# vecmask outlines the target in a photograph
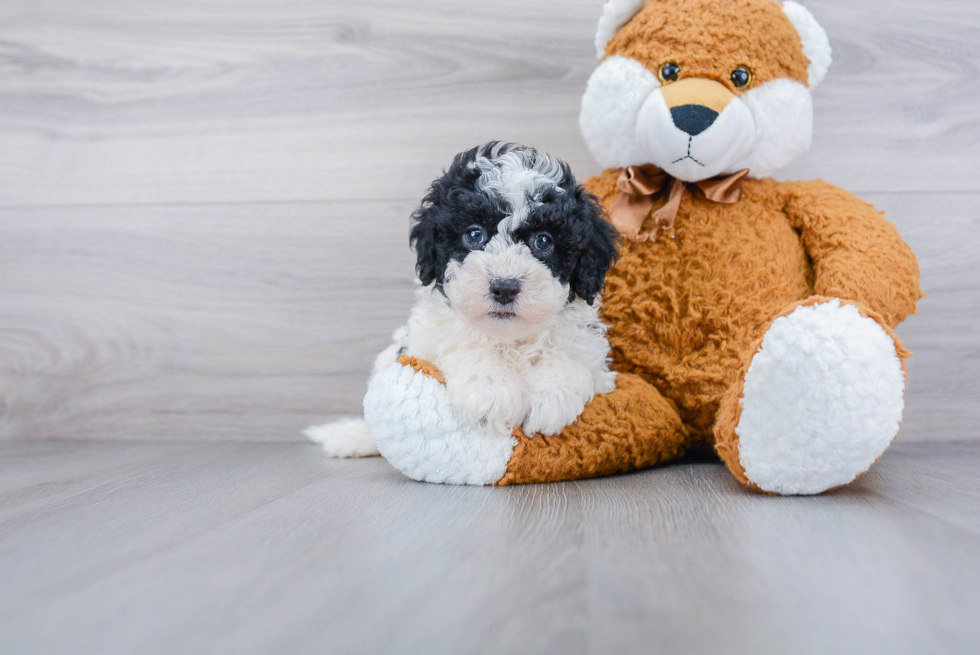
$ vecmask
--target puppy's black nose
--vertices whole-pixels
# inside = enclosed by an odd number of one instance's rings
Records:
[[[502,305],[507,305],[513,302],[519,294],[521,289],[521,282],[517,279],[509,278],[507,279],[496,279],[491,282],[489,287],[490,291],[496,302]]]
[[[715,121],[718,117],[719,113],[705,106],[696,104],[689,104],[676,107],[670,110],[673,121],[676,127],[692,136],[697,136],[709,128]]]

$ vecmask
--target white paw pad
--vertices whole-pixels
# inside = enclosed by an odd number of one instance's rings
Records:
[[[408,367],[393,365],[379,371],[372,377],[364,401],[365,417],[380,452],[391,464],[405,475],[415,480],[439,483],[477,485],[489,485],[503,478],[517,441],[511,434],[489,434],[465,424],[452,406],[445,386],[434,379]]]
[[[850,482],[870,468],[897,435],[904,407],[905,375],[892,338],[875,320],[862,316],[856,307],[835,301],[800,308],[774,321],[753,359],[745,379],[741,417],[735,431],[738,436],[740,461],[748,479],[765,491],[787,495],[815,494]]]

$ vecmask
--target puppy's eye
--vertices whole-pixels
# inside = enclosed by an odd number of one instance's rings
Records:
[[[677,80],[682,69],[675,63],[669,62],[663,65],[659,72],[659,77],[662,82],[672,82]]]
[[[553,241],[551,236],[546,233],[539,233],[532,236],[531,241],[530,239],[532,249],[541,253],[546,253],[551,251],[553,247]]]
[[[745,88],[752,82],[753,76],[751,70],[743,66],[740,66],[732,72],[731,77],[732,82],[736,88]]]
[[[481,227],[473,225],[469,227],[464,233],[462,239],[465,246],[471,249],[479,249],[483,247],[487,240],[485,230]]]

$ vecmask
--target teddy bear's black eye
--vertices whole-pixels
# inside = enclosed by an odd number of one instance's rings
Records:
[[[745,88],[752,82],[752,74],[750,70],[743,66],[741,66],[732,71],[731,78],[732,82],[736,88]]]
[[[660,71],[660,78],[662,82],[669,82],[676,81],[682,69],[676,64],[672,62],[668,62],[663,65]]]

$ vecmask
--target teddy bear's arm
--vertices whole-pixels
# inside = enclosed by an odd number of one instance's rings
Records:
[[[785,183],[778,188],[785,194],[784,210],[801,237],[807,253],[812,260],[815,274],[814,293],[821,296],[835,297],[860,302],[882,315],[892,328],[916,311],[916,302],[923,296],[919,286],[919,269],[916,257],[894,226],[874,207],[846,191],[822,181],[803,183]]]
[[[449,484],[506,485],[547,482],[595,477],[650,467],[681,457],[690,447],[692,439],[673,402],[663,397],[656,388],[635,374],[618,374],[614,391],[594,397],[577,421],[565,428],[559,436],[528,436],[519,428],[507,436],[475,428],[459,419],[448,396],[443,375],[433,364],[404,355],[394,364],[373,374],[364,401],[365,419],[378,450],[391,464],[412,479]]]

